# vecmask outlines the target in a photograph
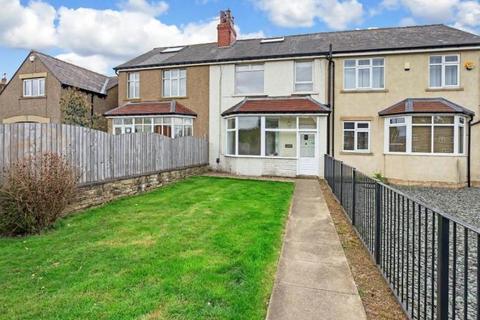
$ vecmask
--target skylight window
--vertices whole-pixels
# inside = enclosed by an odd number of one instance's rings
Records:
[[[162,53],[166,53],[177,52],[183,49],[185,47],[171,47],[167,48],[161,51]]]
[[[270,43],[283,42],[285,38],[283,37],[277,37],[275,38],[269,38],[263,39],[262,38],[261,43]]]

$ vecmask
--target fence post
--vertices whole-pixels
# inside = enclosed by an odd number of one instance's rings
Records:
[[[356,214],[356,174],[356,170],[354,167],[352,170],[352,218],[351,216],[352,221],[352,225],[355,226]]]
[[[445,217],[438,215],[438,226],[437,241],[438,249],[437,264],[438,268],[437,277],[437,319],[442,320],[448,320],[448,315],[449,273],[449,219]]]
[[[331,165],[332,171],[332,184],[331,186],[333,194],[336,195],[336,179],[337,181],[336,172],[336,162],[337,162],[334,158],[330,158]]]
[[[379,265],[381,261],[381,240],[382,242],[381,235],[381,202],[382,192],[381,185],[377,182],[375,182],[375,216],[376,214],[375,223],[375,261],[377,265]]]
[[[340,197],[340,203],[343,207],[343,163],[341,160],[340,165]]]

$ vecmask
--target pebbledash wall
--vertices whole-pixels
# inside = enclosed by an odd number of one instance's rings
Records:
[[[209,143],[209,162],[212,170],[225,171],[240,175],[264,176],[282,176],[293,177],[297,175],[297,160],[271,157],[249,156],[230,156],[225,154],[226,148],[226,120],[220,115],[225,111],[248,97],[255,97],[251,95],[241,95],[235,94],[235,64],[210,65],[210,82]],[[293,59],[284,61],[264,61],[264,93],[256,96],[261,97],[294,97],[294,77],[295,61],[302,61],[302,59]],[[309,96],[321,103],[325,103],[326,59],[303,59],[309,61],[314,61],[313,68],[313,91]],[[326,115],[318,115],[319,124],[317,134],[317,152],[319,159],[318,175],[323,177],[323,156],[326,152],[327,120]]]
[[[158,173],[122,179],[118,179],[96,183],[86,184],[79,187],[75,198],[65,211],[66,214],[91,207],[98,206],[122,197],[135,195],[161,187],[184,179],[191,176],[200,175],[208,171],[208,165],[193,166],[171,170],[162,171]]]

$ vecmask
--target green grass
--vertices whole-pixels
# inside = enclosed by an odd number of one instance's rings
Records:
[[[281,244],[281,237],[293,190],[293,184],[288,183],[201,177],[195,177],[143,195],[121,199],[99,208],[91,209],[62,220],[51,230],[42,235],[11,239],[0,238],[0,319],[264,319],[272,286]]]

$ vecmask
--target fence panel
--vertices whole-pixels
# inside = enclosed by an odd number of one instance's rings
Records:
[[[80,171],[80,184],[86,184],[118,178],[135,176],[189,166],[208,164],[208,143],[205,139],[194,137],[185,137],[173,139],[154,133],[142,133],[123,135],[113,135],[98,131],[76,126],[57,124],[37,124],[23,123],[21,124],[8,124],[0,125],[0,169],[5,171],[11,163],[24,158],[38,155],[48,152],[53,152],[63,155],[76,168]]]
[[[409,318],[416,319],[480,319],[480,230],[445,213],[437,211],[391,187],[367,176],[331,157],[325,155],[325,178],[332,191],[344,208],[358,235],[370,253]]]

